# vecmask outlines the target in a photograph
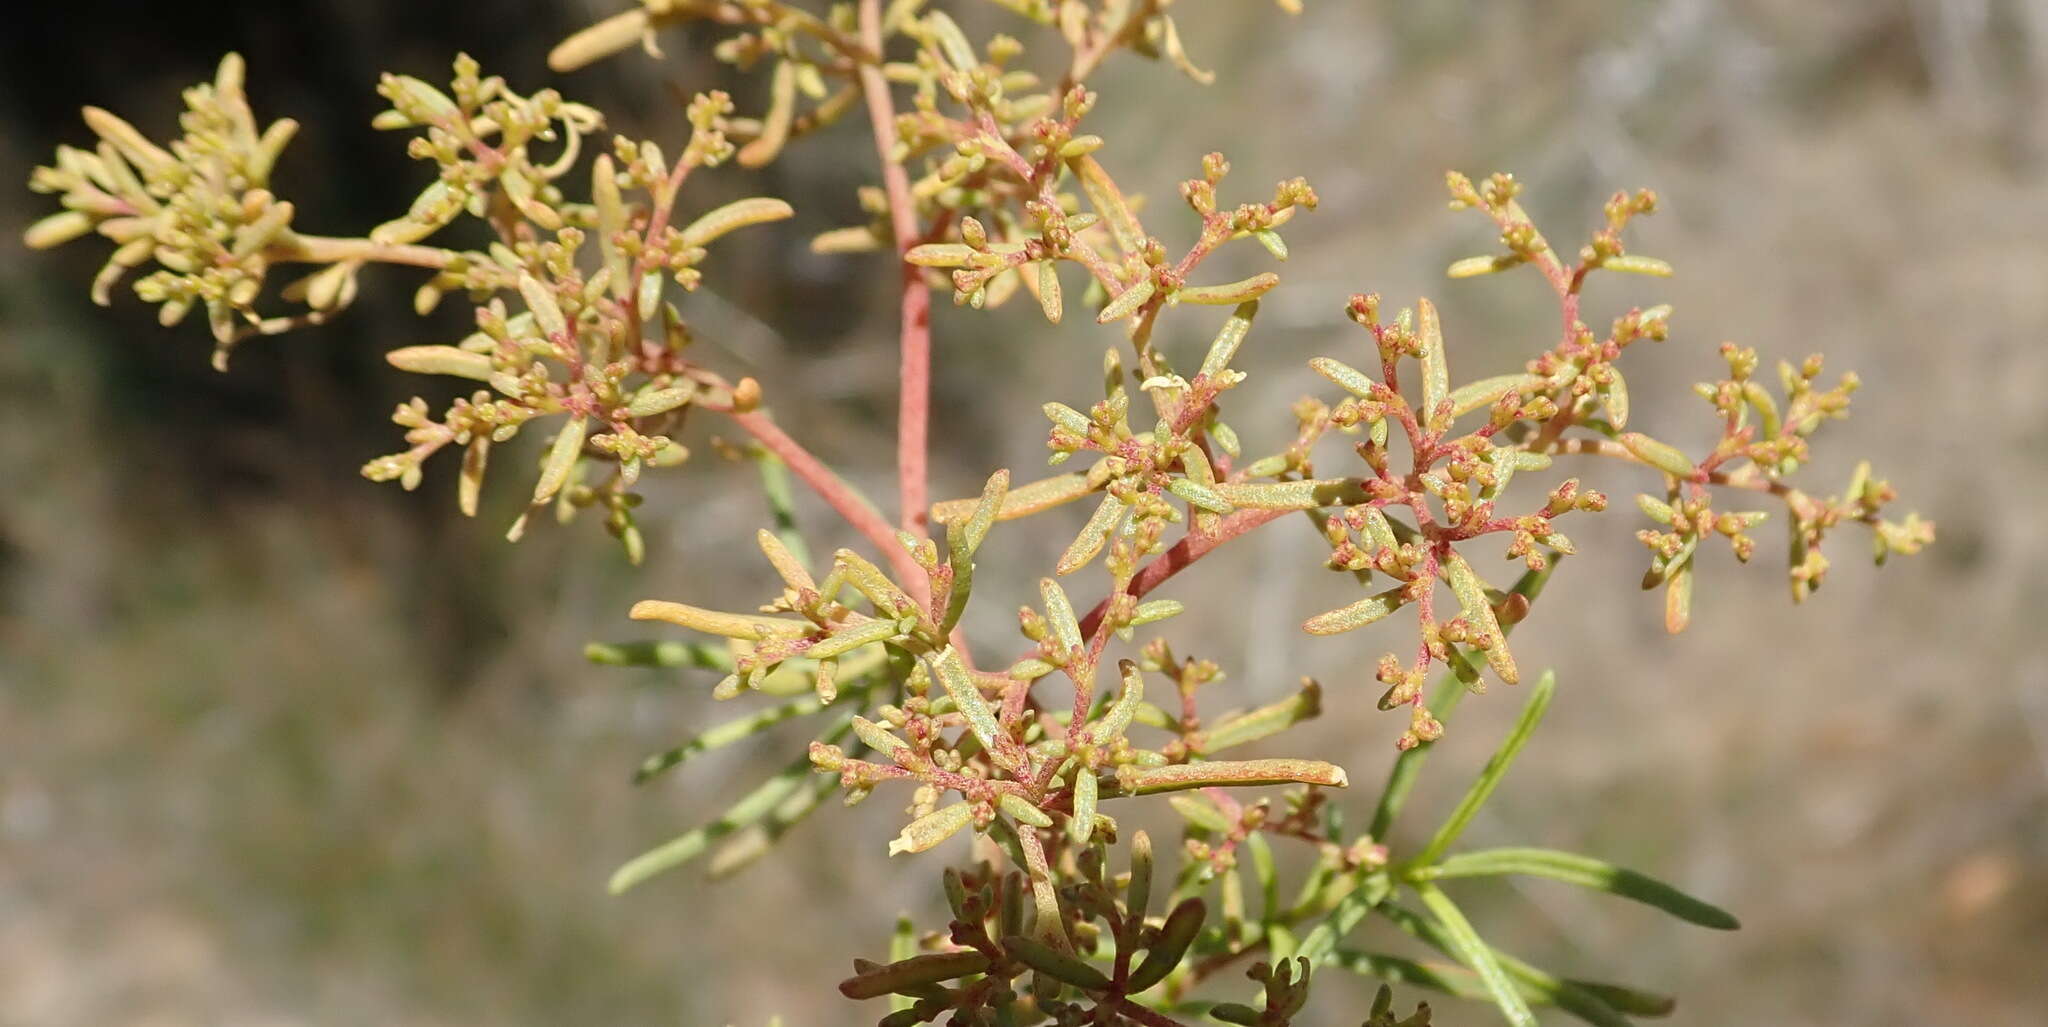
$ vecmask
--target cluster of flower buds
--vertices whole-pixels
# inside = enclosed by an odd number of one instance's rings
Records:
[[[483,252],[454,254],[416,298],[422,313],[449,291],[516,293],[525,310],[512,314],[496,295],[477,307],[478,331],[456,345],[407,346],[388,355],[400,369],[474,379],[491,387],[455,401],[437,421],[418,399],[399,408],[409,448],[367,463],[365,476],[416,486],[425,460],[449,444],[465,448],[459,499],[464,513],[474,515],[491,446],[511,440],[526,423],[544,417],[562,420],[547,450],[530,500],[535,507],[552,502],[563,520],[585,507],[603,507],[606,526],[637,564],[645,549],[632,512],[641,500],[633,490],[644,467],[680,464],[689,453],[670,436],[694,405],[742,411],[759,403],[759,388],[750,378],[733,385],[687,360],[690,326],[664,292],[667,282],[694,291],[710,244],[735,229],[788,218],[792,209],[780,199],[737,200],[677,226],[669,218],[689,171],[728,160],[736,149],[719,127],[732,106],[723,93],[700,94],[687,109],[693,133],[672,164],[658,144],[619,137],[591,163],[590,203],[570,203],[555,183],[572,169],[582,135],[598,125],[595,115],[546,91],[524,99],[462,58],[449,95],[413,79],[387,75],[383,89],[395,106],[379,119],[385,127],[425,126],[415,155],[438,162],[443,172],[408,215],[379,229],[391,242],[414,238],[465,212],[490,222],[501,238]],[[528,143],[557,137],[566,135],[562,155],[545,166],[528,158]],[[585,481],[594,462],[611,467],[601,480]],[[585,274],[583,256],[595,243],[595,271]],[[513,524],[511,538],[523,533],[526,515]]]
[[[186,89],[181,137],[161,147],[112,112],[87,106],[84,119],[101,140],[93,150],[59,146],[54,166],[37,168],[29,185],[38,192],[58,194],[65,210],[36,222],[24,237],[31,247],[46,249],[96,231],[118,246],[91,287],[95,303],[109,304],[111,286],[130,270],[154,261],[159,268],[135,283],[137,296],[160,307],[160,320],[167,326],[179,323],[195,308],[204,307],[216,344],[215,364],[223,365],[231,345],[251,335],[280,333],[300,321],[260,314],[256,308],[270,267],[279,260],[301,258],[298,238],[291,230],[294,206],[276,197],[269,188],[272,170],[298,124],[286,118],[259,129],[244,92],[244,63],[237,54],[223,58],[214,82]],[[326,275],[310,282],[315,308],[342,305],[354,288],[347,276]]]

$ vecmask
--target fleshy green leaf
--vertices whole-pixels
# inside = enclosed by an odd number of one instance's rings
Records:
[[[1003,938],[1003,946],[1008,954],[1032,969],[1048,975],[1059,981],[1088,991],[1097,992],[1107,990],[1111,984],[1110,979],[1084,960],[1022,935]]]
[[[1361,599],[1344,607],[1311,617],[1303,625],[1303,630],[1312,635],[1332,635],[1357,629],[1373,623],[1393,612],[1406,602],[1407,585],[1403,584]]]
[[[840,983],[839,989],[845,997],[858,1000],[900,993],[911,993],[921,988],[985,971],[989,966],[989,958],[978,952],[971,950],[920,955],[884,966],[870,968]]]
[[[1450,394],[1448,366],[1439,315],[1433,304],[1426,297],[1418,300],[1417,336],[1420,348],[1418,356],[1423,370],[1422,392],[1423,396],[1422,411],[1425,421],[1432,430],[1440,430],[1448,425],[1440,416],[1438,407]]]
[[[1153,296],[1156,287],[1150,278],[1146,278],[1127,288],[1113,298],[1103,309],[1097,317],[1097,323],[1108,324],[1129,316],[1135,312]]]

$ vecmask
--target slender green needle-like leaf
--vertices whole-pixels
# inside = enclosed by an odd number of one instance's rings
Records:
[[[1560,1007],[1595,1027],[1630,1027],[1626,1014],[1649,1016],[1668,1015],[1675,1006],[1668,998],[1611,985],[1559,979],[1532,969],[1495,950],[1495,955],[1530,1005]],[[1377,980],[1429,988],[1463,999],[1486,1001],[1492,997],[1477,973],[1453,964],[1415,960],[1388,954],[1339,949],[1332,960],[1337,966]],[[1527,977],[1518,968],[1532,972]]]
[[[975,567],[973,557],[991,529],[1008,488],[1009,474],[1007,470],[998,470],[986,481],[983,493],[966,519],[948,527],[947,536],[949,564],[953,572],[951,591],[940,630],[940,634],[950,634],[963,615],[972,592]]]
[[[706,873],[713,881],[727,878],[750,866],[770,851],[783,835],[821,807],[823,799],[836,791],[839,783],[836,777],[813,775],[791,796],[776,806],[766,818],[745,828],[724,842],[711,856],[706,866]]]
[[[889,854],[893,856],[904,852],[921,853],[935,847],[972,824],[974,819],[974,803],[963,801],[942,807],[910,822],[889,845]]]
[[[567,480],[572,467],[581,453],[587,429],[587,420],[580,416],[571,420],[556,436],[545,461],[533,495],[533,503],[540,504],[554,497]]]
[[[1554,693],[1554,674],[1546,672],[1538,679],[1518,720],[1473,784],[1415,860],[1417,867],[1433,865],[1457,839],[1495,789],[1520,750],[1541,720]]]
[[[814,696],[806,696],[710,727],[681,745],[646,758],[635,773],[634,782],[638,784],[672,769],[697,756],[751,737],[777,724],[822,711],[825,706]],[[863,698],[872,685],[842,691],[842,697]]]
[[[1004,792],[998,800],[998,808],[1021,823],[1040,828],[1052,827],[1053,821],[1051,817],[1022,796],[1014,792]]]
[[[1493,947],[1492,956],[1531,1003],[1555,1005],[1598,1027],[1629,1027],[1624,1013],[1648,1016],[1667,1016],[1676,1005],[1670,998],[1613,985],[1563,979]],[[1458,954],[1451,936],[1439,922],[1391,901],[1380,906],[1381,915],[1396,927],[1440,951],[1454,956]],[[1483,986],[1474,973],[1473,982]]]
[[[585,645],[584,658],[592,663],[607,666],[672,667],[690,667],[729,673],[735,668],[731,652],[724,645],[669,640],[609,643],[593,642]]]
[[[1070,836],[1077,845],[1086,845],[1092,837],[1096,825],[1099,790],[1099,783],[1093,770],[1085,767],[1076,767],[1073,791],[1072,812],[1069,822]]]
[[[1135,717],[1143,701],[1144,691],[1144,678],[1137,665],[1128,659],[1119,662],[1121,685],[1119,693],[1102,718],[1092,729],[1093,740],[1099,745],[1107,745],[1122,737]]]
[[[1149,902],[1154,864],[1152,844],[1148,834],[1141,829],[1134,833],[1131,843],[1131,873],[1125,894],[1127,911],[1132,917],[1142,920]]]
[[[812,772],[811,760],[807,754],[792,762],[739,799],[721,816],[631,860],[614,873],[609,883],[609,891],[618,894],[652,877],[687,863],[702,855],[713,841],[763,819],[800,787]],[[852,730],[852,714],[840,716],[818,739],[829,744],[842,738]]]
[[[764,448],[757,448],[752,452],[758,469],[765,498],[768,504],[776,537],[800,565],[809,566],[811,562],[807,545],[797,527],[789,470],[780,459]]]
[[[1459,909],[1442,890],[1424,881],[1415,885],[1418,895],[1447,936],[1454,954],[1478,975],[1489,996],[1513,1027],[1536,1027],[1537,1021],[1516,985],[1496,959],[1492,951],[1479,936]]]
[[[1309,960],[1312,965],[1318,965],[1327,960],[1336,949],[1338,942],[1352,931],[1369,914],[1379,907],[1392,893],[1394,885],[1391,877],[1384,872],[1375,872],[1364,877],[1330,909],[1329,913],[1304,937],[1297,951],[1298,955]]]
[[[1101,217],[1122,254],[1129,255],[1141,252],[1146,238],[1143,230],[1115,183],[1092,155],[1083,155],[1067,161],[1090,203]]]
[[[1619,272],[1642,274],[1658,277],[1670,277],[1673,273],[1673,268],[1668,262],[1655,258],[1631,255],[1620,255],[1607,258],[1600,266],[1604,269]]]
[[[899,915],[895,928],[891,935],[890,958],[891,964],[897,964],[917,956],[917,934],[914,921],[907,915]],[[915,1001],[908,996],[897,994],[890,997],[891,1012],[899,1012],[910,1008]],[[948,880],[958,880],[952,876]]]
[[[831,635],[819,641],[807,651],[808,655],[821,660],[839,656],[865,646],[882,642],[897,636],[901,632],[895,621],[872,620],[857,626],[836,631]]]
[[[813,627],[807,622],[786,618],[710,610],[674,602],[655,600],[643,600],[630,609],[629,618],[636,620],[658,620],[705,633],[752,641],[767,639],[794,639],[804,637]]]
[[[1232,512],[1233,507],[1219,492],[1216,488],[1196,481],[1190,478],[1175,478],[1168,484],[1168,491],[1185,500],[1192,506],[1211,513],[1224,514]]]
[[[1652,877],[1590,857],[1542,848],[1498,848],[1451,855],[1426,873],[1433,879],[1514,874],[1543,877],[1601,891],[1650,905],[1689,922],[1714,929],[1731,930],[1739,928],[1739,922],[1733,915]]]
[[[1370,838],[1381,839],[1388,837],[1393,821],[1403,807],[1433,743],[1423,743],[1402,753],[1395,761],[1377,804],[1368,831]],[[1443,676],[1429,701],[1432,716],[1445,723],[1464,695],[1478,680],[1477,665],[1457,647],[1452,647],[1451,673]],[[1553,558],[1542,571],[1525,571],[1510,591],[1533,602],[1538,598],[1561,560]],[[1512,631],[1512,624],[1503,631]]]
[[[764,197],[757,197],[733,201],[703,214],[682,230],[682,240],[685,246],[703,246],[732,231],[748,226],[786,219],[794,214],[793,208],[783,200]]]

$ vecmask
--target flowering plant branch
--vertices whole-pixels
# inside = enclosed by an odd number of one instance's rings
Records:
[[[1727,375],[1694,390],[1711,406],[1719,439],[1697,456],[1633,429],[1624,355],[1672,334],[1670,308],[1627,309],[1597,331],[1583,313],[1594,272],[1669,275],[1669,264],[1628,251],[1624,229],[1659,205],[1651,192],[1615,193],[1590,239],[1569,262],[1521,210],[1513,178],[1448,176],[1451,203],[1490,219],[1501,251],[1456,261],[1452,279],[1534,266],[1557,295],[1560,333],[1513,374],[1455,376],[1445,318],[1428,298],[1398,310],[1361,292],[1343,310],[1363,331],[1361,352],[1311,361],[1327,390],[1294,403],[1286,446],[1248,454],[1224,410],[1275,270],[1214,282],[1208,259],[1246,240],[1286,262],[1285,228],[1320,205],[1305,180],[1280,181],[1266,200],[1225,203],[1229,161],[1212,153],[1180,188],[1195,240],[1176,255],[1145,224],[1161,216],[1116,181],[1119,151],[1082,125],[1101,98],[1086,82],[1118,52],[1156,58],[1209,82],[1182,45],[1171,0],[994,0],[1065,43],[1042,77],[1008,34],[976,42],[944,11],[916,0],[860,0],[820,15],[781,0],[648,0],[564,41],[549,62],[565,71],[695,21],[727,31],[716,58],[769,76],[768,109],[743,117],[722,92],[694,97],[680,146],[617,136],[580,171],[602,116],[549,90],[523,95],[459,57],[448,88],[386,75],[378,127],[414,133],[407,149],[435,172],[409,210],[354,239],[300,234],[269,180],[294,125],[255,123],[237,56],[188,95],[182,137],[163,146],[109,112],[87,108],[94,148],[63,147],[30,184],[64,206],[27,232],[38,248],[97,233],[117,246],[93,298],[130,269],[156,265],[134,288],[171,325],[203,306],[222,367],[236,344],[339,314],[374,263],[425,271],[415,302],[421,313],[458,294],[474,307],[476,332],[454,343],[392,350],[395,367],[478,383],[438,415],[417,398],[396,412],[408,448],[366,464],[365,476],[416,487],[436,452],[459,450],[460,509],[475,516],[492,452],[538,421],[549,424],[530,501],[567,517],[594,506],[637,563],[640,475],[686,462],[691,417],[714,416],[751,436],[775,519],[756,539],[777,584],[758,605],[723,596],[639,602],[631,617],[681,627],[698,639],[591,645],[593,662],[713,669],[715,698],[769,701],[645,761],[641,781],[794,718],[818,725],[807,750],[710,820],[622,866],[614,891],[703,858],[713,875],[741,870],[839,790],[849,805],[889,788],[909,809],[889,854],[925,853],[972,834],[974,850],[940,879],[952,918],[927,931],[900,924],[886,961],[856,960],[843,994],[888,1001],[882,1024],[1289,1024],[1305,1008],[1313,974],[1338,971],[1490,1001],[1517,1026],[1550,1004],[1600,1026],[1670,1012],[1668,997],[1548,974],[1486,942],[1445,883],[1506,874],[1547,877],[1644,903],[1706,928],[1734,928],[1731,915],[1653,878],[1577,854],[1523,848],[1464,850],[1457,843],[1545,714],[1556,679],[1534,674],[1520,719],[1466,795],[1414,852],[1388,844],[1417,776],[1463,696],[1529,678],[1507,643],[1574,542],[1560,530],[1607,510],[1607,496],[1550,473],[1560,457],[1616,460],[1648,474],[1645,588],[1662,588],[1668,629],[1688,626],[1700,544],[1718,536],[1747,563],[1768,510],[1723,508],[1725,496],[1783,506],[1795,600],[1824,583],[1824,543],[1847,521],[1869,527],[1879,562],[1932,541],[1930,523],[1885,516],[1895,493],[1865,465],[1833,496],[1797,482],[1820,426],[1846,416],[1855,376],[1824,386],[1820,357],[1779,363],[1773,392],[1754,349],[1722,346]],[[739,229],[791,216],[788,202],[762,196],[690,215],[683,190],[698,167],[769,164],[858,101],[868,113],[882,187],[864,195],[871,221],[819,235],[820,253],[888,252],[899,289],[897,517],[892,521],[769,416],[767,387],[698,362],[685,307],[714,245]],[[1267,707],[1213,714],[1204,700],[1222,665],[1179,653],[1154,627],[1184,612],[1183,599],[1152,597],[1211,551],[1304,513],[1360,595],[1301,624],[1309,637],[1345,636],[1413,610],[1412,631],[1375,661],[1379,709],[1405,711],[1392,770],[1361,833],[1344,826],[1345,754],[1249,755],[1349,695],[1312,682]],[[1104,355],[1101,399],[1043,403],[1051,465],[1086,465],[1027,482],[995,469],[979,495],[931,504],[927,474],[934,287],[977,309],[1025,296],[1057,327],[1078,310],[1118,337]],[[1024,645],[1006,664],[959,627],[997,523],[1068,511],[1088,511],[1018,620]],[[789,507],[788,474],[812,489],[866,544],[815,558]],[[1137,802],[1162,802],[1184,825],[1172,866],[1116,815]],[[1433,963],[1353,947],[1368,917],[1388,923],[1446,956]],[[464,217],[487,225],[495,241],[470,251],[433,246],[438,231]],[[271,314],[269,270],[296,262],[318,269],[275,292],[300,313]],[[1427,1025],[1427,1005],[1398,1020],[1384,985],[1367,1025]],[[1309,868],[1287,899],[1276,851],[1289,847]],[[1108,580],[1078,606],[1068,584],[1099,563]],[[1175,351],[1182,324],[1211,338],[1198,363]],[[1522,565],[1504,586],[1479,569],[1489,552]],[[1224,972],[1244,967],[1254,987],[1232,991]]]

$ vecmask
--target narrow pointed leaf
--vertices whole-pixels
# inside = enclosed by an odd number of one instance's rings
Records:
[[[813,770],[807,753],[788,765],[734,803],[722,816],[630,861],[615,872],[609,883],[609,891],[618,894],[650,878],[701,856],[712,841],[761,820],[798,789]],[[851,729],[852,717],[847,714],[818,737],[828,744],[845,736]]]
[[[1379,839],[1388,837],[1394,821],[1406,803],[1433,743],[1424,743],[1399,754],[1390,770],[1367,831],[1370,836]],[[1428,704],[1434,716],[1441,722],[1447,720],[1460,701],[1479,681],[1478,662],[1454,645],[1451,649],[1450,672],[1441,676]],[[1541,571],[1526,571],[1509,592],[1532,602],[1539,597],[1560,562],[1552,559]]]
[[[1651,877],[1586,856],[1540,848],[1500,848],[1457,854],[1444,859],[1430,874],[1438,878],[1520,874],[1543,877],[1613,894],[1653,906],[1696,925],[1722,930],[1737,930],[1740,922],[1729,913]]]
[[[1416,859],[1418,865],[1427,866],[1436,862],[1457,839],[1496,788],[1522,747],[1541,721],[1554,692],[1554,674],[1546,672],[1537,681],[1518,720],[1471,787]]]
[[[696,756],[742,741],[785,721],[820,712],[824,707],[815,696],[807,696],[711,727],[679,746],[649,757],[643,761],[634,776],[634,783],[638,784],[681,765]]]
[[[1418,895],[1447,935],[1455,955],[1477,973],[1489,996],[1513,1027],[1537,1027],[1537,1021],[1519,990],[1455,904],[1442,891],[1425,881],[1416,885]]]

